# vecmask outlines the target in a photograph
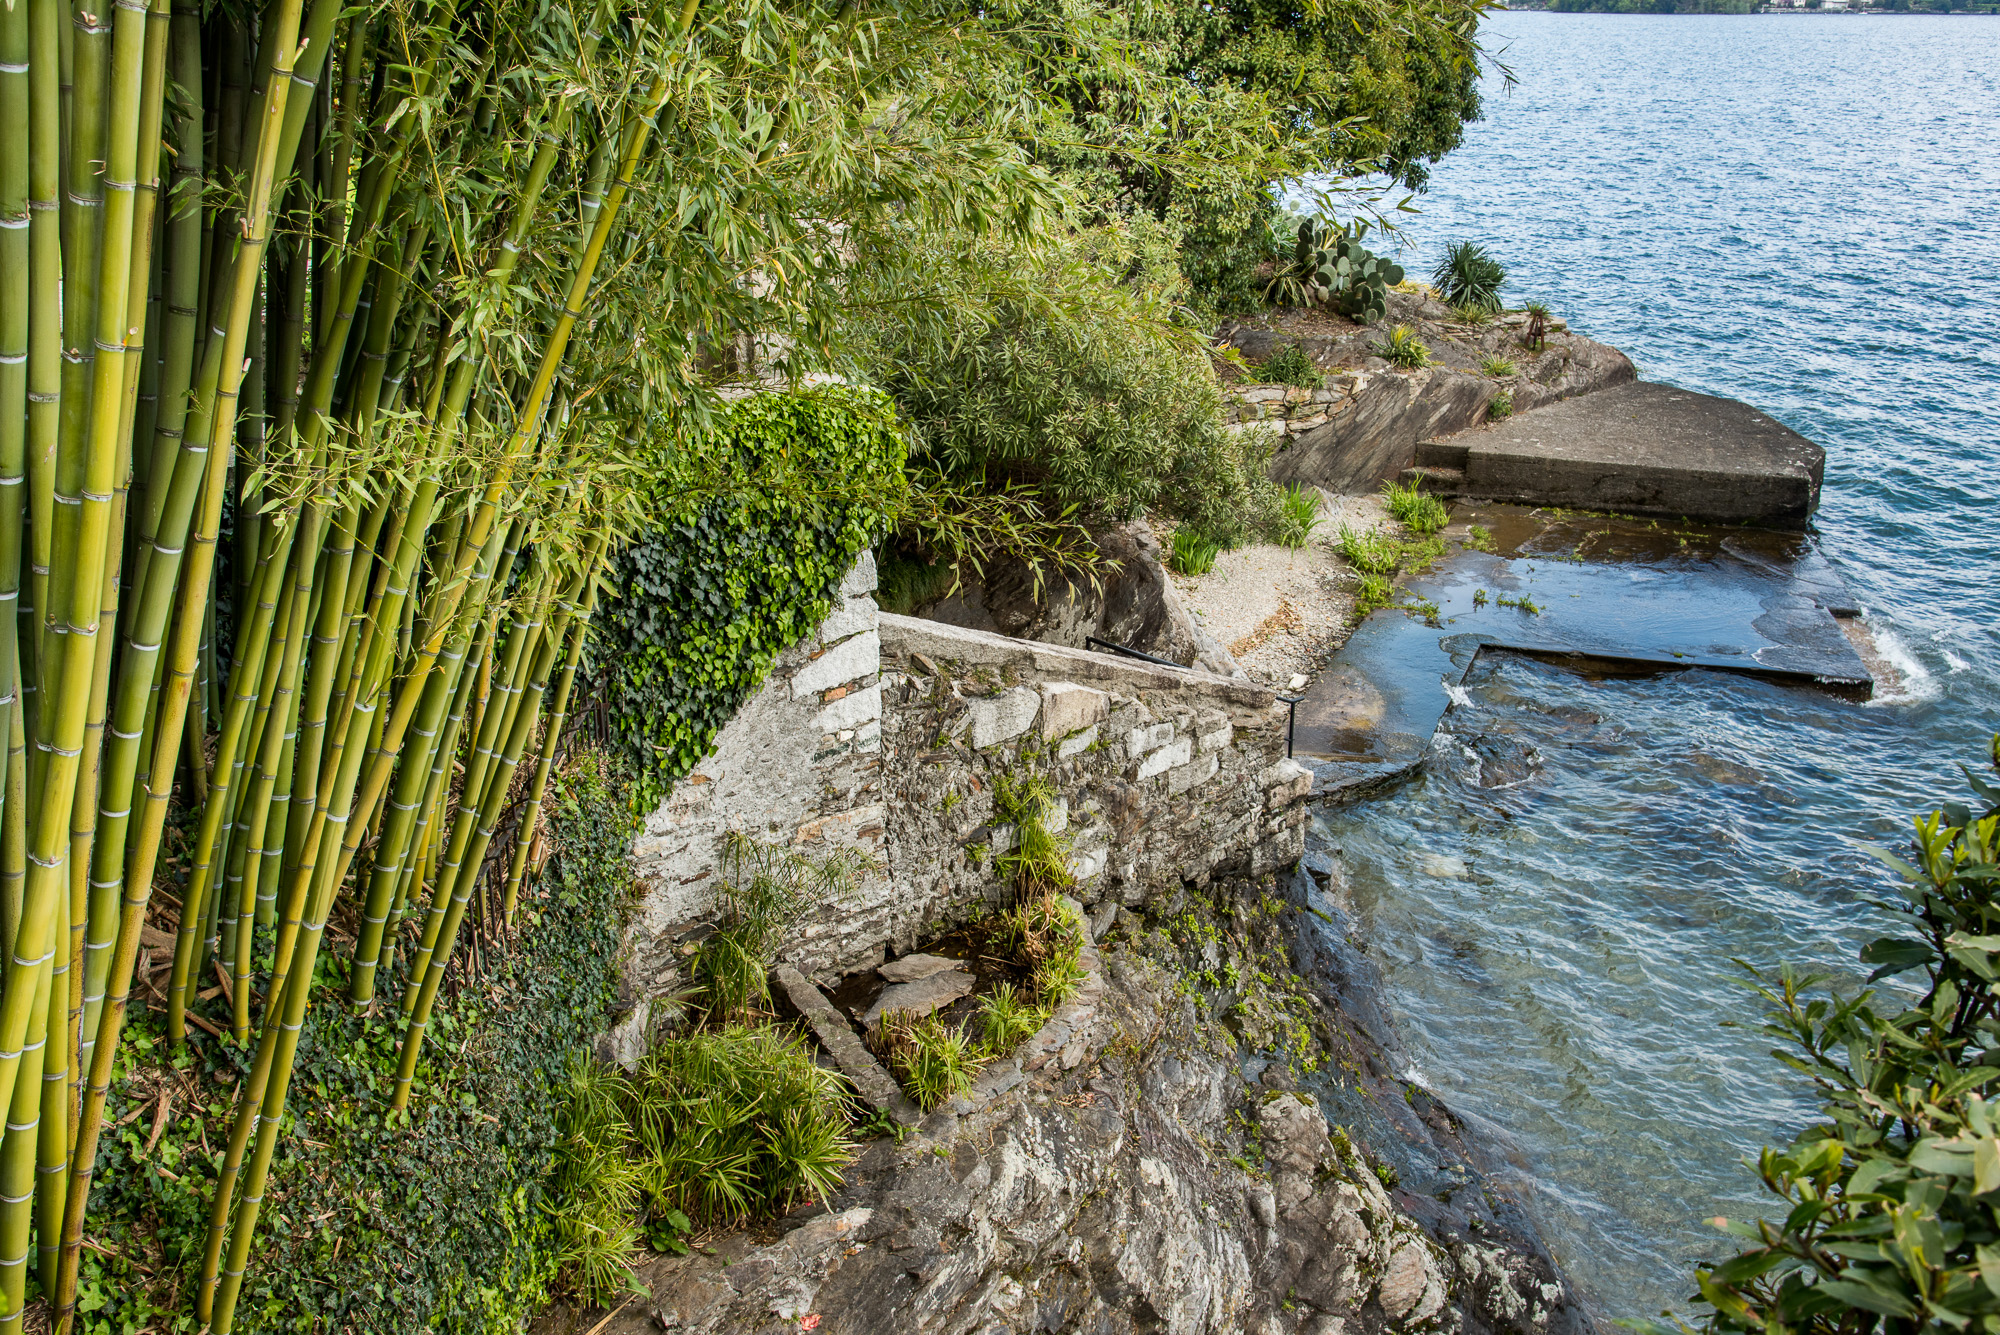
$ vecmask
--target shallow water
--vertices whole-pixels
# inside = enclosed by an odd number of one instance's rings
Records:
[[[1322,814],[1313,842],[1342,849],[1354,910],[1386,977],[1390,1010],[1422,1082],[1510,1132],[1538,1188],[1529,1209],[1573,1280],[1610,1316],[1686,1308],[1688,1265],[1719,1250],[1707,1216],[1754,1214],[1760,1203],[1740,1157],[1797,1129],[1810,1107],[1755,1033],[1723,1024],[1756,1018],[1729,961],[1793,961],[1854,975],[1853,952],[1871,934],[1881,877],[1848,840],[1894,841],[1910,814],[1948,796],[2000,721],[2000,315],[2000,147],[2000,20],[1981,18],[1514,14],[1491,18],[1486,36],[1520,80],[1436,170],[1404,262],[1421,271],[1449,239],[1482,240],[1510,269],[1509,301],[1544,298],[1578,330],[1630,352],[1645,377],[1748,400],[1825,446],[1830,457],[1817,537],[1910,684],[1867,706],[1804,688],[1704,670],[1594,679],[1529,659],[1482,655],[1421,776],[1375,802]]]

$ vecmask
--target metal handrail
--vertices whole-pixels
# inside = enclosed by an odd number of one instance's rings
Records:
[[[1159,665],[1185,671],[1193,670],[1188,666],[1137,650],[1129,646],[1087,635],[1085,639],[1086,647],[1100,647],[1122,655]],[[1293,758],[1296,715],[1296,707],[1305,697],[1276,695],[1275,699],[1288,705],[1287,758]]]

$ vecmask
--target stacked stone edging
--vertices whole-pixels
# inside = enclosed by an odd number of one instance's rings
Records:
[[[835,609],[812,637],[781,654],[764,685],[718,735],[713,750],[646,820],[633,852],[643,895],[627,933],[624,1013],[605,1043],[608,1055],[630,1062],[645,1048],[651,1002],[681,989],[687,960],[713,921],[722,848],[732,830],[820,858],[840,849],[858,850],[875,864],[846,897],[810,910],[778,955],[808,977],[831,982],[991,912],[1005,901],[992,858],[1012,845],[1013,831],[994,812],[994,786],[1002,775],[1044,772],[1061,791],[1053,830],[1070,835],[1077,897],[1087,906],[1144,904],[1155,889],[1230,871],[1262,873],[1299,857],[1310,772],[1285,757],[1286,708],[1251,682],[885,614],[874,604],[874,562],[865,556],[843,585]]]

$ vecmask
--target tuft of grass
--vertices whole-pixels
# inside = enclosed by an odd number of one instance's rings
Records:
[[[649,1219],[670,1223],[677,1212],[699,1228],[780,1214],[809,1199],[824,1201],[837,1189],[853,1153],[843,1078],[817,1065],[806,1041],[788,1030],[728,1023],[723,1027],[659,1039],[632,1078],[629,1117]]]
[[[1046,1013],[1023,998],[1012,984],[1003,983],[979,999],[982,1046],[993,1058],[1004,1057],[1023,1041],[1035,1033],[1046,1019]]]
[[[1390,605],[1394,597],[1393,585],[1385,575],[1368,574],[1362,576],[1356,602],[1356,616],[1365,617],[1377,609]]]
[[[1422,490],[1416,482],[1400,485],[1391,481],[1384,483],[1383,493],[1390,512],[1399,522],[1420,535],[1434,534],[1443,528],[1449,520],[1449,509],[1442,500]]]
[[[1486,409],[1486,420],[1503,420],[1512,416],[1514,411],[1513,398],[1511,392],[1501,392],[1488,402]]]
[[[1255,368],[1258,379],[1264,383],[1284,384],[1305,389],[1319,389],[1325,386],[1325,376],[1299,343],[1289,343],[1280,349]]]
[[[1495,356],[1487,356],[1481,360],[1481,373],[1494,378],[1506,378],[1518,374],[1516,365],[1511,359]]]
[[[1319,493],[1301,483],[1292,483],[1283,490],[1280,501],[1281,509],[1277,535],[1281,544],[1296,551],[1305,546],[1321,522]]]
[[[1482,525],[1474,524],[1469,526],[1464,542],[1466,548],[1478,551],[1493,551],[1494,543],[1490,529]]]
[[[1495,309],[1481,306],[1454,306],[1453,311],[1453,318],[1461,323],[1476,326],[1483,326],[1491,322],[1495,314]]]
[[[1534,603],[1530,597],[1515,598],[1502,594],[1496,600],[1496,605],[1503,607],[1511,607],[1531,615],[1538,615],[1542,611],[1541,607]]]
[[[1031,982],[1035,993],[1042,1005],[1053,1008],[1066,1003],[1075,993],[1087,976],[1076,951],[1072,949],[1052,954],[1034,969]]]
[[[1206,574],[1212,570],[1215,559],[1222,549],[1222,544],[1202,531],[1184,523],[1177,528],[1172,535],[1168,563],[1175,571],[1184,575],[1195,576]]]
[[[1505,268],[1481,245],[1467,240],[1450,243],[1432,272],[1432,283],[1443,300],[1454,307],[1472,307],[1492,312],[1500,309],[1499,290],[1506,280]]]
[[[1489,601],[1489,593],[1483,588],[1479,588],[1474,591],[1472,600],[1474,607],[1485,607]]]
[[[914,1100],[927,1111],[968,1092],[986,1060],[960,1029],[932,1015],[919,1017],[905,1011],[892,1011],[881,1016],[875,1042]]]
[[[1374,530],[1357,530],[1343,523],[1339,531],[1341,553],[1351,566],[1365,574],[1387,575],[1395,572],[1400,558],[1400,548],[1393,538]]]
[[[765,966],[774,945],[810,905],[840,895],[871,865],[865,855],[847,849],[819,861],[788,850],[758,843],[737,831],[728,836],[723,853],[724,879],[719,889],[720,925],[699,947],[692,970],[709,1014],[716,1019],[749,1019],[766,1009],[770,996]]]
[[[640,1235],[635,1215],[644,1182],[639,1166],[626,1151],[632,1133],[624,1110],[631,1091],[618,1068],[598,1062],[584,1051],[572,1058],[549,1192],[549,1214],[560,1274],[569,1293],[583,1302],[607,1305],[629,1286],[629,1265],[637,1252]]]
[[[1413,370],[1430,365],[1430,355],[1427,345],[1416,337],[1416,332],[1411,326],[1399,325],[1392,328],[1386,338],[1375,341],[1371,346],[1372,351],[1400,369]]]
[[[1440,607],[1433,601],[1425,598],[1400,605],[1402,609],[1408,614],[1419,618],[1432,627],[1440,627]]]

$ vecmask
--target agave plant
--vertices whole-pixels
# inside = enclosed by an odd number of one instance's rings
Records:
[[[1432,270],[1432,284],[1442,299],[1451,306],[1490,314],[1500,309],[1499,290],[1506,278],[1505,270],[1482,245],[1468,241],[1452,242]]]

